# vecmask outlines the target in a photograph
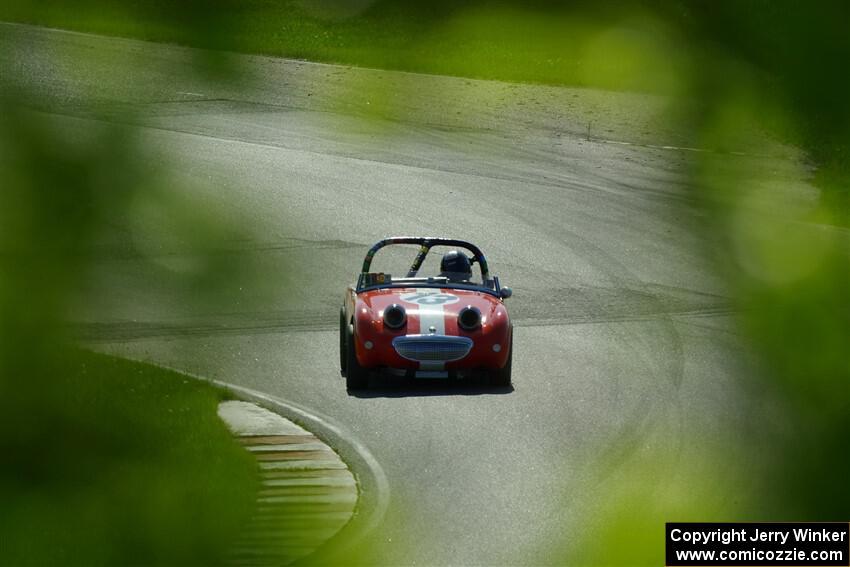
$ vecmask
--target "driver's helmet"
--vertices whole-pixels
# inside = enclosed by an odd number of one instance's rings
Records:
[[[471,262],[469,258],[464,254],[456,250],[453,250],[443,255],[440,266],[440,275],[446,277],[452,281],[465,281],[471,279],[472,275]]]

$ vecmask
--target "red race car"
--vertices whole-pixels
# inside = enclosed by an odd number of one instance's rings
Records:
[[[511,385],[512,347],[512,325],[503,301],[512,295],[511,289],[500,285],[499,278],[490,275],[485,257],[476,246],[462,240],[421,237],[395,237],[379,241],[367,253],[356,286],[348,287],[340,314],[340,363],[349,390],[366,389],[370,372],[381,370],[394,375],[427,378],[460,378],[484,374],[493,385],[506,387]],[[407,252],[406,275],[398,277],[383,271],[373,271],[373,259],[378,251],[392,245],[380,256],[399,258],[398,251]],[[447,250],[439,256],[439,268],[422,269],[437,261],[426,261],[433,247]],[[479,264],[480,280],[473,275],[472,264]],[[407,267],[411,251],[415,254],[412,263]],[[420,275],[420,271],[437,272],[433,275]]]

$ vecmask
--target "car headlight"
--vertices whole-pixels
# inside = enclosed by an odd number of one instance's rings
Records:
[[[406,313],[404,308],[398,304],[393,304],[385,309],[383,317],[385,326],[386,326],[392,329],[398,329],[404,326],[406,322]]]
[[[477,329],[481,323],[481,314],[479,309],[473,306],[467,306],[460,310],[458,317],[458,323],[461,328],[467,331],[471,331]]]

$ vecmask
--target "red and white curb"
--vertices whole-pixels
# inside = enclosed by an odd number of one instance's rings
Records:
[[[218,413],[239,441],[257,460],[262,484],[258,497],[256,512],[232,551],[229,563],[241,565],[285,565],[311,554],[341,530],[353,516],[358,500],[358,483],[346,464],[334,450],[311,433],[288,419],[250,402],[242,401],[226,401],[219,404]]]

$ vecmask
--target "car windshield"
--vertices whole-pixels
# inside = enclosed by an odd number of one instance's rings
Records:
[[[367,279],[362,287],[370,287],[376,285],[450,285],[483,287],[492,287],[492,282],[483,282],[480,267],[473,259],[471,252],[457,246],[436,245],[431,248],[418,270],[413,275],[409,273],[421,249],[420,245],[406,244],[395,244],[381,248],[373,258]]]

